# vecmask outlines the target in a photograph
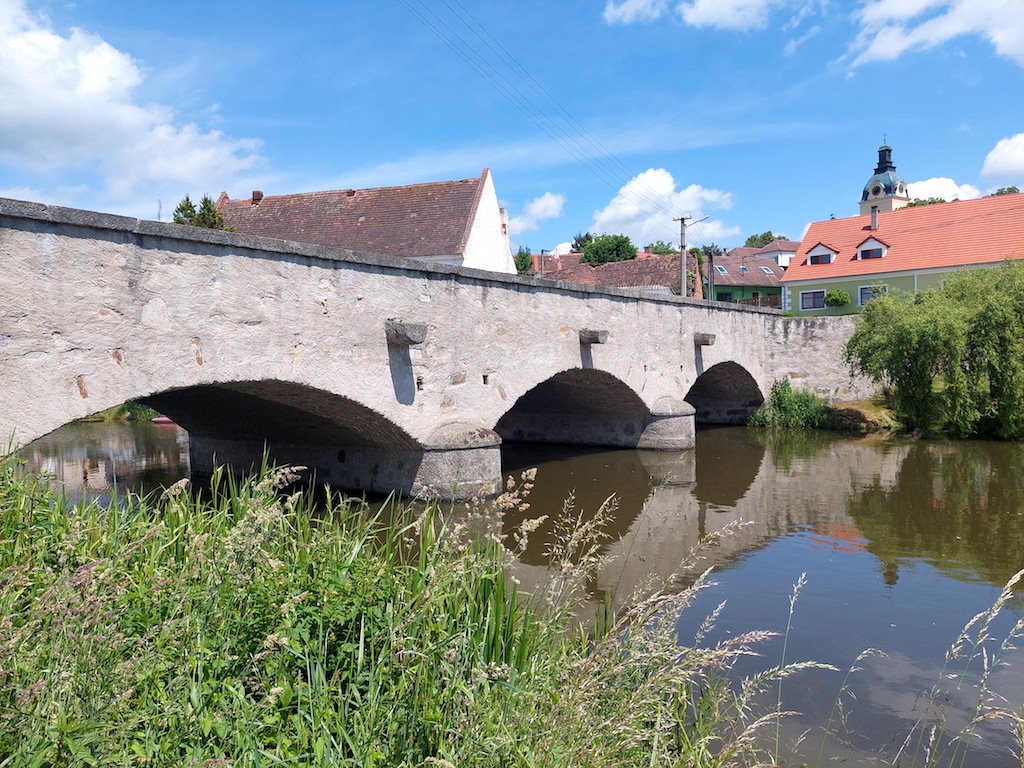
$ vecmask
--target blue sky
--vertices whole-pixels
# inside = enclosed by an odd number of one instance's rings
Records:
[[[267,195],[474,177],[490,167],[500,200],[512,217],[512,244],[551,250],[583,231],[626,233],[637,243],[678,240],[677,216],[709,217],[688,230],[688,244],[739,245],[749,234],[770,230],[798,239],[811,221],[856,214],[861,188],[872,172],[883,136],[893,148],[893,159],[915,196],[974,197],[1011,184],[1024,188],[1024,0],[510,0],[500,3],[465,0],[340,0],[336,2],[143,2],[120,0],[0,0],[0,195],[155,219],[169,215],[184,194],[245,197],[258,188]]]

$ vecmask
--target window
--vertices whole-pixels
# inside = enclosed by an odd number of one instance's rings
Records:
[[[733,301],[733,296],[732,292],[717,292],[717,301],[729,302]]]
[[[865,259],[882,258],[882,248],[870,248],[861,250],[859,256],[860,259]]]
[[[726,275],[728,274],[727,269],[723,266],[719,265],[715,265],[715,269],[718,273],[722,275]]]
[[[761,266],[760,268],[763,273],[770,276],[774,275],[774,272],[769,267],[765,266]]]
[[[808,260],[810,264],[823,264],[832,263],[832,258],[833,254],[831,252],[827,253],[811,254]]]
[[[816,291],[800,292],[800,310],[823,309],[825,306],[824,300],[825,294],[825,290],[818,290]]]
[[[748,271],[749,271],[747,266],[743,265],[741,267],[741,272],[744,273]]]
[[[859,303],[861,307],[874,298],[883,295],[887,292],[887,285],[875,285],[871,286],[863,286],[859,288]]]

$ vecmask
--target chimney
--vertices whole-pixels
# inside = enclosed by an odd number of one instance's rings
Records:
[[[251,205],[258,205],[262,200],[263,196],[263,192],[259,190],[254,190],[252,193]]]
[[[879,210],[878,206],[871,206],[871,230],[877,230],[878,226],[878,214]]]

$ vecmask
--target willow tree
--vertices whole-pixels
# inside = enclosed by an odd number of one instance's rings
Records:
[[[976,436],[1009,439],[1024,439],[1024,262],[1007,262],[999,268],[966,270],[948,276],[942,289],[913,295],[895,294],[878,297],[865,306],[858,326],[845,349],[846,360],[853,370],[889,387],[895,412],[909,427],[926,431],[944,431],[959,437]]]

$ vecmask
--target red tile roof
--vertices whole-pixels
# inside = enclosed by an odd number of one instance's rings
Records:
[[[479,200],[489,171],[485,168],[480,178],[426,183],[406,186],[265,196],[256,191],[251,199],[232,200],[223,192],[218,201],[218,209],[224,216],[225,224],[241,233],[348,249],[362,252],[407,257],[456,256],[463,253]]]
[[[871,214],[812,223],[782,281],[787,282],[937,268],[950,268],[999,262],[1007,258],[1024,258],[1024,194],[1012,194],[878,212],[878,229],[871,230]],[[869,237],[883,241],[888,245],[884,259],[858,260],[858,246]],[[838,253],[835,262],[809,265],[806,254],[820,243]]]
[[[679,274],[679,256],[667,255],[663,256],[642,252],[636,259],[602,264],[595,267],[582,262],[556,271],[546,270],[544,277],[551,279],[590,285],[597,285],[609,287],[636,287],[667,288],[678,282]]]

